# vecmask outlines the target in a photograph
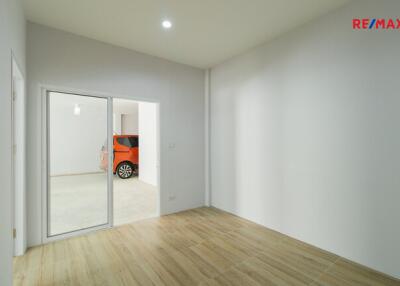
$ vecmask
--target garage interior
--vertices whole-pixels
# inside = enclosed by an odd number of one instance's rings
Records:
[[[49,236],[59,235],[109,223],[107,161],[107,99],[56,92],[50,92],[48,96],[49,155],[49,187],[48,191],[49,213]],[[114,139],[113,154],[113,192],[112,225],[120,225],[156,216],[158,211],[157,166],[157,114],[156,104],[122,99],[113,99],[113,135]],[[121,139],[129,139],[120,135],[133,135],[139,137],[139,146],[135,156],[140,158],[136,170],[127,177],[122,177],[118,175],[119,164],[133,163],[127,155],[132,149],[129,140],[121,140],[123,150],[119,150],[115,145]]]
[[[138,173],[133,174],[131,178],[122,179],[116,173],[113,178],[113,225],[119,225],[158,216],[159,207],[158,172],[157,162],[158,160],[158,152],[157,148],[158,142],[157,104],[149,102],[142,102],[117,98],[113,100],[113,131],[114,135],[138,135],[139,141],[139,156]]]

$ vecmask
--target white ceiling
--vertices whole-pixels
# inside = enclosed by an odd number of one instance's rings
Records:
[[[27,18],[31,21],[112,44],[181,63],[203,68],[210,67],[246,50],[273,38],[345,4],[348,0],[24,0]],[[161,26],[161,21],[167,18],[173,22],[172,30],[165,31]]]

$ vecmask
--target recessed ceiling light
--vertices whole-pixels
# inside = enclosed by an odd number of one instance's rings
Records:
[[[164,20],[162,23],[163,28],[168,29],[169,29],[173,26],[172,25],[171,21],[167,20]]]

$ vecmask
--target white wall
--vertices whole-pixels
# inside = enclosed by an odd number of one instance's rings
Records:
[[[400,207],[400,183],[399,179],[400,163],[400,83],[398,77],[400,37],[397,31],[352,31],[353,17],[399,17],[400,1],[355,1],[342,9],[233,59],[214,68],[211,73],[211,155],[212,205],[221,208],[355,261],[400,278]]]
[[[13,252],[11,202],[11,79],[12,75],[11,70],[11,52],[12,50],[24,75],[25,73],[25,21],[21,1],[13,0],[0,0],[0,132],[1,136],[0,151],[1,164],[0,175],[1,188],[0,195],[0,271],[0,285],[8,286],[12,284],[12,258]]]
[[[153,103],[139,102],[139,121],[138,119],[139,126],[139,172],[139,179],[147,183],[154,185],[158,185],[157,180],[157,170],[158,160],[157,147],[158,141],[157,134],[158,130],[157,121],[157,105]]]
[[[113,134],[117,134],[120,135],[121,133],[121,124],[122,114],[114,112],[113,115]]]
[[[103,172],[100,168],[100,152],[102,147],[106,141],[107,135],[107,99],[102,99],[68,94],[54,93],[50,93],[49,112],[50,157],[50,176]],[[74,113],[75,103],[80,107],[80,115],[75,115]]]
[[[160,102],[161,178],[160,182],[161,194],[161,213],[164,214],[204,205],[204,71],[109,45],[42,26],[29,23],[28,27],[27,52],[29,77],[28,82],[28,219],[28,244],[33,245],[41,243],[41,115],[41,110],[39,85],[44,84],[116,95],[123,98]],[[172,143],[176,145],[175,150],[167,147]],[[176,196],[175,200],[167,200],[171,196]]]
[[[137,135],[139,126],[138,125],[138,113],[134,113],[136,114],[122,114],[121,119],[121,124],[122,134],[129,135]]]
[[[120,119],[119,126],[119,133],[115,128],[114,130],[117,134],[134,135],[138,134],[138,101],[128,100],[119,98],[113,99],[113,108],[115,116]]]

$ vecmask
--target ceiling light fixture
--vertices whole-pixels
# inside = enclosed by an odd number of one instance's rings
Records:
[[[173,26],[172,25],[171,21],[167,20],[164,20],[162,23],[163,28],[165,29],[169,29]]]
[[[78,116],[79,114],[80,116],[81,110],[80,105],[79,104],[75,104],[74,109],[74,114]]]

